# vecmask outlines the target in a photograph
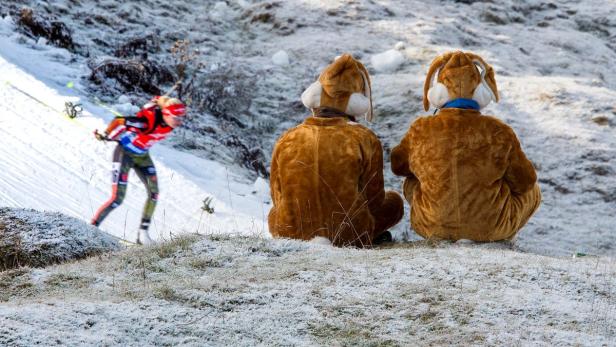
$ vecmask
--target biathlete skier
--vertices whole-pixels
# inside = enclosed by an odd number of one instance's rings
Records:
[[[122,203],[126,193],[129,172],[132,167],[146,188],[148,196],[143,210],[141,222],[136,242],[138,244],[152,244],[153,240],[149,236],[148,231],[153,213],[155,209],[159,193],[155,166],[148,151],[155,143],[164,139],[176,128],[181,125],[186,113],[186,107],[180,100],[163,96],[156,96],[141,109],[134,117],[116,117],[102,134],[95,130],[94,134],[97,139],[103,141],[117,141],[118,145],[113,152],[112,178],[112,197],[100,207],[91,221],[92,225],[99,226],[108,214]]]

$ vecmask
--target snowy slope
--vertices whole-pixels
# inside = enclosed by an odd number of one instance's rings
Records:
[[[92,226],[78,219],[66,216],[56,212],[51,213],[25,209],[0,207],[0,271],[20,267],[43,267],[76,259],[81,259],[108,252],[116,251],[122,248],[116,239]]]
[[[501,118],[515,130],[527,155],[536,165],[544,203],[518,237],[517,246],[521,251],[554,255],[569,255],[577,251],[616,256],[616,70],[612,67],[616,57],[616,3],[612,1],[364,1],[333,1],[307,0],[282,2],[272,12],[278,22],[291,18],[297,19],[297,29],[285,36],[274,36],[264,23],[252,46],[263,52],[274,52],[279,49],[287,50],[293,61],[290,68],[273,70],[272,74],[286,83],[288,75],[300,77],[306,69],[315,77],[320,68],[341,52],[351,52],[367,63],[373,78],[373,95],[376,107],[376,122],[370,125],[382,139],[386,152],[397,144],[412,121],[434,111],[424,112],[421,103],[424,79],[430,62],[440,53],[457,49],[475,51],[496,69],[496,79],[502,99],[500,103],[488,106],[483,112]],[[372,61],[374,57],[393,48],[397,42],[403,42],[405,62],[394,71],[379,71]],[[401,178],[394,177],[386,165],[386,185],[400,191]],[[409,228],[408,218],[395,229],[401,234]],[[292,79],[280,89],[295,90]]]
[[[86,62],[112,56],[115,49],[132,39],[154,34],[160,45],[148,51],[149,57],[165,65],[171,60],[168,48],[179,38],[188,38],[207,67],[203,80],[205,90],[218,84],[228,86],[229,95],[220,95],[222,109],[228,111],[220,118],[207,111],[195,116],[189,129],[173,141],[199,155],[235,167],[232,171],[245,176],[232,161],[237,148],[223,149],[228,144],[242,144],[269,157],[275,139],[284,131],[300,122],[308,114],[299,101],[299,95],[316,77],[320,69],[342,52],[351,52],[367,64],[373,76],[376,122],[370,125],[382,139],[386,152],[396,145],[411,122],[425,113],[421,108],[421,91],[428,64],[439,54],[452,49],[471,50],[481,55],[495,67],[502,101],[485,109],[485,113],[501,118],[515,129],[528,156],[536,164],[544,199],[541,209],[520,234],[517,246],[522,251],[553,255],[570,255],[576,252],[616,256],[616,167],[616,109],[616,71],[612,68],[616,57],[616,4],[610,0],[583,1],[579,0],[559,1],[528,0],[478,1],[439,0],[423,1],[380,0],[208,1],[178,0],[172,4],[157,0],[144,0],[137,3],[121,3],[114,0],[91,2],[20,0],[8,0],[0,3],[0,10],[15,16],[23,5],[31,6],[35,11],[62,20],[72,30],[75,41],[82,45],[82,53],[70,56],[5,28],[3,32],[3,57],[40,78],[41,65],[47,69],[50,58],[70,67],[71,73],[60,70],[59,75],[75,81],[89,74]],[[19,50],[13,51],[14,42],[37,49],[37,62],[24,63]],[[398,238],[415,238],[406,219],[394,229]],[[386,167],[386,186],[399,190],[401,180]],[[282,49],[288,57],[288,64],[276,64],[272,57]],[[61,87],[66,81],[46,84],[52,89],[68,95]],[[399,50],[404,60],[390,51],[400,41],[406,47]],[[91,169],[98,175],[105,170]]]
[[[616,143],[615,130],[616,72],[613,68],[616,5],[612,0],[548,2],[533,0],[487,2],[481,1],[414,0],[174,1],[144,0],[137,2],[8,0],[0,2],[0,10],[25,4],[64,20],[92,57],[69,53],[18,33],[12,17],[0,22],[0,119],[0,205],[62,212],[86,221],[109,194],[110,146],[95,141],[90,133],[111,119],[111,114],[87,98],[87,59],[103,57],[131,37],[157,31],[164,47],[186,36],[199,48],[213,75],[219,77],[230,65],[243,81],[224,80],[243,94],[246,108],[234,115],[247,127],[234,127],[207,113],[193,117],[195,127],[210,125],[216,134],[189,130],[181,134],[202,146],[190,154],[159,145],[153,149],[162,191],[153,229],[159,238],[183,232],[256,234],[263,237],[213,237],[202,240],[181,239],[150,248],[139,248],[45,269],[23,269],[0,273],[0,345],[64,344],[69,345],[452,345],[616,345],[615,232]],[[329,248],[300,242],[268,239],[265,217],[269,209],[266,180],[253,183],[220,146],[226,140],[215,135],[232,134],[269,154],[278,135],[308,115],[299,102],[299,94],[334,56],[348,50],[366,62],[373,76],[377,122],[371,125],[389,151],[416,117],[423,114],[420,94],[427,66],[438,53],[461,48],[476,51],[495,66],[503,101],[485,110],[511,124],[538,170],[544,196],[544,205],[519,236],[515,251],[499,249],[500,245],[397,244],[391,249],[363,250]],[[134,174],[124,206],[113,212],[101,228],[117,236],[133,239],[145,194]],[[85,104],[85,116],[72,122],[23,95],[4,80],[61,110],[65,101],[79,101]],[[127,114],[136,111],[129,101],[142,101],[142,94],[115,95],[114,107]],[[215,215],[202,214],[201,200],[213,195]],[[414,238],[406,219],[396,229],[397,236]],[[401,181],[385,168],[388,188],[398,189]],[[170,54],[164,49],[151,54],[164,61]],[[577,252],[600,256],[571,258]],[[77,88],[65,87],[72,80]]]
[[[114,145],[97,142],[92,135],[94,128],[102,129],[112,116],[109,111],[98,107],[78,93],[79,84],[72,90],[64,86],[70,81],[79,81],[80,69],[70,65],[70,56],[63,50],[39,44],[33,49],[17,45],[11,35],[12,23],[0,22],[0,98],[3,102],[0,108],[0,137],[2,141],[0,148],[0,206],[21,207],[60,212],[89,221],[96,210],[111,195],[111,155]],[[263,217],[268,209],[264,202],[268,192],[253,194],[255,187],[231,172],[223,165],[171,149],[160,146],[152,151],[158,171],[161,193],[151,232],[158,238],[167,238],[172,233],[192,232],[209,233],[263,233]],[[141,183],[133,173],[130,178],[127,197],[122,206],[114,211],[102,225],[102,229],[116,236],[134,240],[139,222],[142,208],[146,195]],[[84,103],[84,116],[72,121],[20,92],[28,93],[56,110],[63,110],[65,101]],[[206,197],[213,197],[214,215],[203,213],[201,207]]]
[[[434,248],[416,244],[411,247],[375,250],[336,249],[303,242],[239,237],[218,237],[199,240],[180,240],[162,247],[136,249],[75,263],[38,270],[27,269],[0,274],[0,300],[8,301],[0,304],[0,345],[28,345],[56,343],[62,345],[85,345],[290,346],[444,346],[448,345],[527,346],[614,346],[616,342],[616,301],[614,282],[616,263],[610,258],[559,259],[496,249],[456,246]]]

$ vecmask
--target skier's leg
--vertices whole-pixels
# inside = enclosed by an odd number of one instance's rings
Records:
[[[112,197],[100,207],[92,219],[91,224],[97,226],[104,220],[111,211],[121,204],[125,196],[126,192],[128,177],[128,173],[132,164],[130,157],[126,155],[122,147],[118,145],[115,150],[113,155],[112,172]]]
[[[139,240],[144,239],[145,243],[149,243],[151,240],[147,232],[149,228],[154,211],[156,206],[159,193],[156,171],[154,164],[148,153],[147,155],[137,161],[135,168],[138,176],[145,186],[148,195],[143,210],[140,228],[140,235]]]

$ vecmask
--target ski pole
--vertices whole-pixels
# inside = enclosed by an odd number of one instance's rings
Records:
[[[65,103],[66,111],[67,112],[63,112],[51,106],[40,99],[23,90],[7,80],[5,80],[5,84],[22,94],[31,99],[35,101],[41,105],[59,114],[66,116],[70,120],[75,121],[75,117],[80,114],[81,110],[81,104],[74,104],[70,102]],[[80,126],[84,126],[81,123],[77,122]],[[68,112],[70,108],[70,113]]]
[[[110,112],[115,116],[121,117],[125,117],[124,115],[112,108],[106,104],[96,96],[94,96],[93,99],[95,104],[101,107]],[[86,95],[89,93],[86,93],[82,90],[80,88],[76,88],[73,82],[71,81],[66,84],[66,87],[73,90],[81,93]]]

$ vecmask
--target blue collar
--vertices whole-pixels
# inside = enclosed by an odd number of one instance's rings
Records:
[[[470,109],[478,111],[480,110],[480,106],[479,106],[478,102],[472,99],[461,98],[457,98],[449,101],[444,104],[441,108],[442,109],[449,108]]]

